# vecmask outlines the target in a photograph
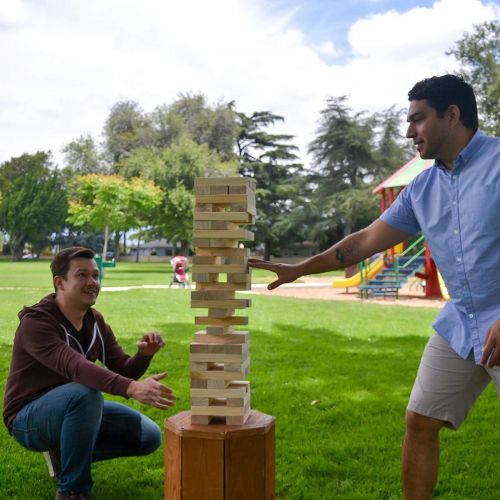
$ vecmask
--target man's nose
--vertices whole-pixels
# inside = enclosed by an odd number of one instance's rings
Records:
[[[413,138],[415,135],[414,129],[413,128],[411,124],[410,124],[407,129],[406,136],[407,139]]]

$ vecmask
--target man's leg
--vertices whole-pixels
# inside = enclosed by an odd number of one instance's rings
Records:
[[[104,406],[100,431],[94,448],[93,461],[99,461],[118,457],[146,455],[158,449],[161,444],[162,436],[160,429],[156,423],[141,413],[125,405],[116,402],[104,401]]]
[[[443,421],[420,415],[407,409],[406,418],[406,431],[404,439],[402,458],[402,475],[404,495],[404,500],[411,500],[430,499],[437,481],[439,464],[439,431],[444,424]]]
[[[445,340],[435,333],[430,339],[425,348],[412,391],[406,414],[406,430],[402,456],[402,475],[405,500],[429,500],[438,477],[439,459],[439,431],[444,426],[456,430],[465,419],[467,414],[491,379],[485,369],[475,363],[472,355],[465,360],[456,354]]]
[[[16,417],[12,426],[12,432],[17,441],[27,448],[36,451],[45,451],[51,449],[60,449],[61,455],[61,473],[58,484],[58,492],[73,491],[88,494],[92,488],[91,469],[91,462],[94,445],[100,428],[103,404],[102,396],[99,392],[77,383],[68,383],[50,391],[36,400],[24,406]]]

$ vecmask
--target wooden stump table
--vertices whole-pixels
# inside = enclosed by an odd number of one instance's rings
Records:
[[[213,423],[209,425],[191,424],[191,411],[181,412],[165,421],[166,438],[165,455],[165,500],[271,500],[275,498],[275,418],[251,409],[250,416],[243,425],[232,425]]]

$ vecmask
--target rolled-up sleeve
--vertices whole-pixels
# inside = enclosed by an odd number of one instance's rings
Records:
[[[421,228],[418,222],[413,209],[411,199],[412,183],[410,183],[399,195],[391,206],[381,214],[380,219],[384,222],[401,231],[412,234],[419,232]]]

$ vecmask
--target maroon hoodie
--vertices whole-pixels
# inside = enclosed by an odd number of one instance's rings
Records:
[[[82,331],[84,340],[84,348],[71,333],[67,320],[56,305],[55,294],[50,294],[32,307],[26,307],[19,313],[20,323],[15,335],[10,370],[6,385],[3,407],[3,419],[8,429],[19,411],[25,404],[38,398],[52,389],[68,382],[77,382],[99,391],[125,397],[128,386],[132,380],[138,379],[148,368],[151,357],[142,356],[138,351],[133,358],[126,354],[118,343],[111,329],[99,312],[90,308],[84,316]],[[98,358],[108,369],[94,364]]]

